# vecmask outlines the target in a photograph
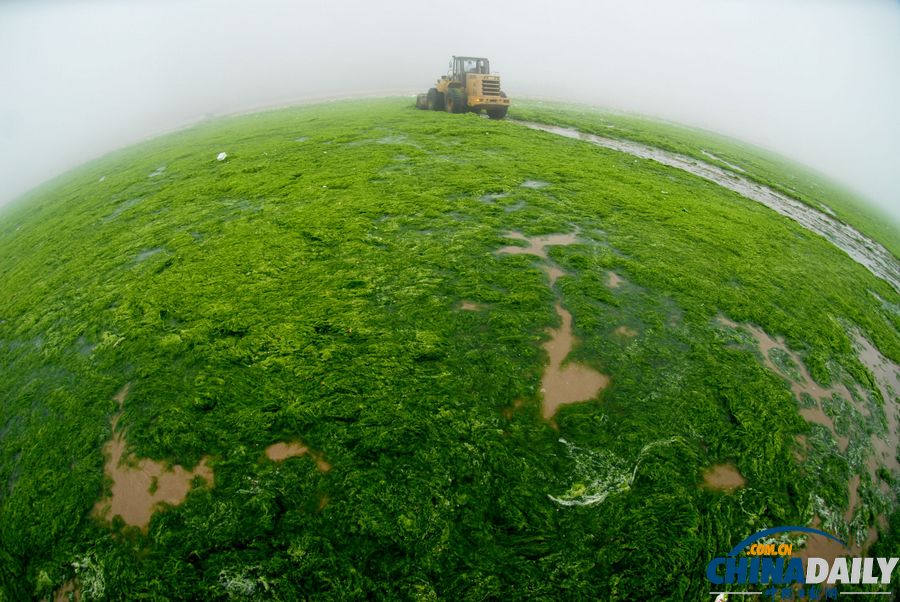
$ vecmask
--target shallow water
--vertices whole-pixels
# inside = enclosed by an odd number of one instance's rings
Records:
[[[572,316],[557,302],[556,310],[562,321],[561,328],[548,330],[551,338],[544,346],[550,359],[543,376],[541,391],[543,395],[542,415],[547,421],[553,418],[560,406],[594,399],[609,383],[609,377],[587,366],[570,362],[564,365],[562,364],[571,351],[575,340],[571,330]]]
[[[827,560],[831,566],[837,557],[855,557],[864,556],[866,552],[877,539],[878,532],[877,528],[870,528],[867,533],[867,538],[863,541],[857,541],[851,538],[847,542],[847,547],[821,535],[810,534],[804,547],[793,555],[804,559],[815,558],[822,558]],[[854,475],[849,485],[850,497],[850,504],[843,518],[848,522],[852,520],[854,511],[859,501],[859,495],[858,490],[860,482],[860,475]],[[885,530],[888,526],[886,518],[882,515],[876,519],[879,528]],[[811,526],[821,529],[821,519],[817,516]]]
[[[608,272],[608,284],[609,288],[619,288],[624,281],[619,275],[612,271]]]
[[[308,447],[297,442],[278,442],[267,447],[265,451],[266,456],[271,460],[279,462],[289,458],[309,454],[315,461],[320,472],[327,472],[333,467],[321,457],[321,454],[311,451]]]
[[[545,343],[544,347],[550,359],[542,378],[542,414],[545,419],[552,421],[559,407],[566,404],[588,401],[595,398],[609,383],[609,377],[587,366],[571,362],[563,364],[576,342],[572,332],[572,315],[557,301],[555,308],[561,319],[561,326],[557,329],[548,329],[551,338]],[[548,285],[554,290],[556,281],[566,273],[548,257],[546,247],[553,245],[570,245],[576,243],[578,233],[562,234],[554,234],[529,238],[520,232],[508,232],[503,236],[527,242],[528,246],[507,246],[498,250],[498,254],[528,254],[541,258],[540,267],[548,276]]]
[[[837,435],[833,420],[824,412],[821,404],[822,400],[837,395],[848,401],[865,417],[869,411],[855,399],[845,384],[838,383],[826,388],[814,381],[798,354],[790,350],[781,337],[773,338],[760,328],[752,325],[740,325],[720,315],[716,321],[732,328],[741,328],[751,333],[756,340],[766,367],[788,380],[792,391],[799,400],[804,393],[816,400],[816,406],[809,408],[802,408],[798,411],[807,421],[825,425],[837,440],[839,450],[845,454],[851,441],[846,437]],[[888,425],[888,432],[883,436],[872,433],[868,438],[876,454],[868,458],[867,469],[873,482],[879,482],[876,472],[879,466],[884,466],[895,475],[900,474],[900,464],[896,456],[897,445],[900,441],[900,418],[898,414],[897,394],[900,390],[900,367],[884,356],[858,330],[852,330],[851,334],[860,361],[870,369],[885,402],[884,409]],[[839,556],[858,555],[876,541],[877,529],[869,527],[865,541],[849,541],[850,547],[846,548],[833,541],[821,536],[810,535],[805,549],[799,553],[803,557],[817,557],[833,559]],[[848,484],[849,504],[844,516],[845,521],[850,522],[860,502],[859,493],[860,476],[856,473]],[[792,378],[772,362],[769,351],[773,349],[780,349],[792,360],[800,379]],[[880,515],[877,520],[883,525],[886,517]],[[820,524],[817,516],[814,526]],[[800,444],[805,448],[805,440]]]
[[[746,173],[744,169],[717,156],[705,150],[701,150],[700,152],[711,159],[725,165],[730,169],[743,173]]]
[[[135,258],[134,260],[136,263],[140,263],[164,250],[162,247],[156,247],[141,251]]]
[[[191,487],[192,478],[199,475],[210,483],[213,479],[212,469],[206,464],[205,457],[191,472],[178,465],[166,470],[162,464],[146,458],[138,459],[126,453],[126,442],[123,435],[119,432],[105,449],[109,457],[106,467],[106,473],[113,481],[111,498],[105,502],[101,502],[99,509],[100,513],[111,518],[119,514],[126,524],[143,527],[147,526],[158,503],[163,502],[174,505],[182,503]],[[155,485],[155,491],[150,491]]]
[[[857,349],[859,359],[872,373],[884,401],[884,408],[888,425],[888,433],[885,439],[872,435],[872,443],[880,462],[896,474],[900,472],[900,462],[897,458],[897,448],[900,443],[900,423],[898,397],[900,393],[900,367],[881,354],[879,350],[858,331],[853,331],[852,335]]]
[[[532,189],[540,189],[549,186],[549,183],[543,181],[531,179],[526,179],[521,185],[521,187]]]
[[[199,476],[209,482],[213,483],[213,474],[204,457],[194,469],[189,471],[178,465],[167,469],[162,463],[146,458],[137,458],[126,451],[125,432],[116,430],[122,413],[122,407],[131,387],[127,384],[114,397],[120,408],[111,421],[113,436],[104,449],[107,459],[104,472],[113,482],[110,496],[97,502],[94,508],[95,514],[107,520],[119,515],[126,524],[143,528],[147,526],[153,513],[161,502],[176,505],[182,503],[191,487],[192,478]]]
[[[510,213],[518,211],[526,207],[527,203],[524,201],[520,201],[503,207],[504,212]]]
[[[891,284],[896,290],[900,291],[900,266],[889,251],[850,226],[821,211],[726,169],[686,156],[635,142],[602,137],[581,132],[575,129],[523,121],[519,121],[527,127],[583,141],[683,170],[718,184],[747,198],[762,203],[780,214],[792,219],[805,228],[827,239],[877,276]]]
[[[836,394],[849,401],[854,399],[844,384],[838,383],[828,388],[821,386],[812,378],[800,357],[794,352],[789,349],[781,338],[774,338],[757,326],[747,324],[741,325],[729,320],[723,316],[719,316],[718,322],[732,328],[744,329],[752,335],[756,341],[765,366],[772,371],[789,381],[792,391],[799,401],[804,393],[816,400],[816,406],[809,408],[802,408],[798,411],[807,421],[817,423],[827,427],[838,441],[840,451],[845,451],[849,442],[847,438],[839,436],[836,432],[834,422],[823,410],[821,401]],[[772,361],[770,351],[774,349],[782,351],[790,358],[796,368],[799,380],[784,372]]]
[[[513,245],[504,247],[498,250],[497,253],[504,254],[528,254],[547,259],[546,247],[555,245],[562,246],[570,245],[575,243],[577,238],[576,233],[566,234],[553,234],[541,237],[539,236],[528,238],[520,232],[515,231],[505,233],[504,237],[524,241],[530,244],[526,247]]]
[[[549,264],[541,266],[541,267],[548,277],[550,287],[553,287],[558,279],[566,274],[563,270],[554,264]]]
[[[480,198],[481,201],[488,202],[492,202],[496,200],[508,197],[510,193],[502,192],[498,192],[496,193],[489,193],[483,194]]]

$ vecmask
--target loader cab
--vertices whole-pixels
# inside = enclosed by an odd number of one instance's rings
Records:
[[[454,56],[451,65],[451,79],[460,82],[464,82],[467,74],[490,74],[490,67],[488,58],[474,57],[460,57]]]

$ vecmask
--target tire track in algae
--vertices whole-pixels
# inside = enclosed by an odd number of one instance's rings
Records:
[[[582,132],[576,129],[525,121],[516,121],[526,127],[585,142],[679,169],[713,182],[744,197],[764,205],[829,241],[847,254],[851,259],[865,267],[877,277],[887,282],[900,293],[900,266],[893,254],[880,244],[862,234],[854,228],[819,210],[732,171],[688,156],[627,140],[608,138]]]

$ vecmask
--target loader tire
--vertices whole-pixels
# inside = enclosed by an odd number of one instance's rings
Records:
[[[497,108],[491,109],[487,109],[487,113],[490,119],[503,119],[507,114],[508,110],[508,106],[504,106]],[[501,97],[505,98],[508,96],[503,92],[501,90],[500,95]]]
[[[459,88],[450,88],[447,93],[446,106],[448,112],[457,114],[466,112],[468,108],[465,93]]]
[[[444,94],[437,91],[437,88],[430,88],[427,93],[426,99],[427,108],[430,110],[444,110]]]

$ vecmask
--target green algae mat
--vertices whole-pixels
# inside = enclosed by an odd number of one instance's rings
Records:
[[[706,564],[755,531],[781,525],[818,525],[874,557],[900,554],[897,437],[900,293],[825,239],[755,201],[682,170],[505,121],[416,110],[406,98],[299,107],[212,121],[111,154],[50,182],[0,214],[0,600],[78,596],[82,599],[711,600]],[[597,131],[728,165],[816,209],[827,209],[888,249],[899,249],[896,230],[820,180],[743,145],[662,124],[525,102],[509,116]],[[594,387],[560,393],[568,375],[591,375]],[[798,535],[795,548],[816,546]]]

